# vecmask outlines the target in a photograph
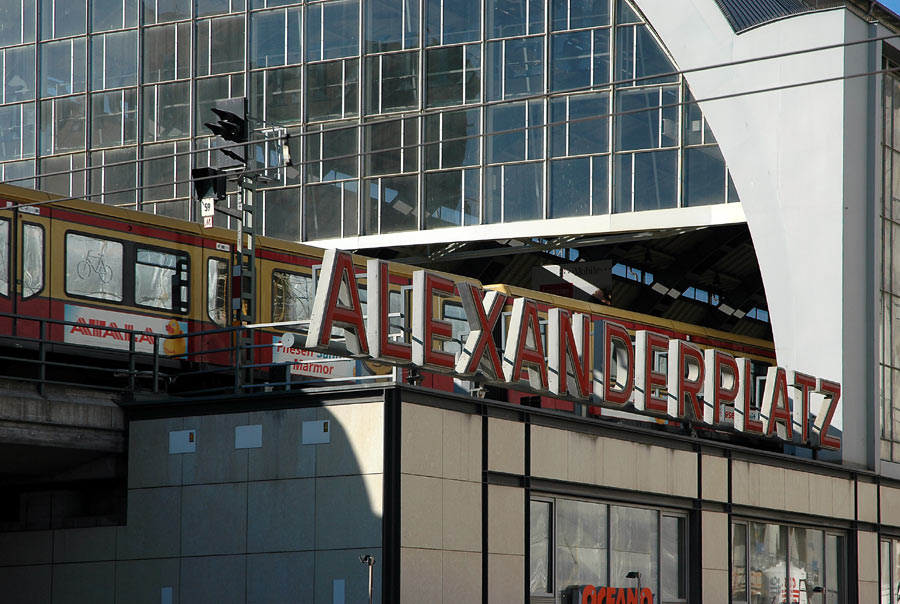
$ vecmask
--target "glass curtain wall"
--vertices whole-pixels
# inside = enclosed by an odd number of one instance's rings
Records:
[[[172,216],[195,218],[190,196],[190,168],[208,164],[210,108],[221,98],[246,97],[256,123],[289,128],[296,165],[282,181],[266,183],[260,195],[264,234],[298,241],[551,218],[578,217],[739,201],[714,136],[652,28],[627,0],[0,0],[0,180]]]
[[[881,426],[881,459],[888,461],[900,463],[900,78],[891,73],[886,73],[883,82],[884,129],[883,134],[883,196],[881,208],[882,245],[881,250],[881,286],[880,290],[881,318],[879,334],[881,383],[880,394]],[[886,67],[895,68],[896,64],[890,63]]]

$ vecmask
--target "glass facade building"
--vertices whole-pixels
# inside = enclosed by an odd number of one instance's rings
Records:
[[[396,0],[300,2],[273,0],[0,0],[0,180],[176,217],[194,219],[189,169],[208,164],[210,107],[223,98],[248,97],[250,116],[289,129],[296,166],[261,195],[263,234],[296,241],[528,220],[573,217],[733,202],[738,198],[714,137],[664,47],[636,8],[626,0]]]

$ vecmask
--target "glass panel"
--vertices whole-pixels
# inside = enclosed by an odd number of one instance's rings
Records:
[[[41,149],[43,154],[85,149],[85,96],[77,96],[42,102],[41,107],[42,115],[41,134]]]
[[[296,241],[300,241],[300,190],[295,188],[266,191],[265,196],[265,208],[264,212],[265,222],[265,232],[267,236]]]
[[[504,166],[503,190],[504,208],[504,222],[509,222],[522,220],[537,219],[542,217],[543,184],[543,163],[529,163]]]
[[[144,11],[144,15],[145,23],[149,24],[154,23],[161,23],[191,18],[191,10],[192,0],[142,0]]]
[[[173,306],[173,281],[178,269],[178,257],[173,254],[143,249],[138,249],[135,270],[135,303],[142,306],[172,310]]]
[[[119,88],[123,86],[134,86],[137,82],[137,30],[132,30],[97,36],[91,36],[91,90],[103,90],[109,88]]]
[[[662,597],[663,601],[671,599],[686,599],[685,532],[685,517],[671,516],[663,514],[661,520],[660,558],[661,562],[660,575]]]
[[[489,106],[486,109],[486,133],[499,133],[486,137],[486,162],[491,163],[506,161],[512,161],[525,159],[525,144],[526,138],[524,129],[526,122],[526,103],[514,103]]]
[[[642,21],[628,0],[617,0],[616,19],[617,24],[623,24],[638,23]]]
[[[479,169],[464,170],[432,173],[425,174],[425,227],[430,229],[451,226],[458,226],[477,223],[478,216],[477,211],[479,203]]]
[[[389,177],[369,181],[368,189],[371,194],[378,194],[378,204],[380,216],[380,232],[385,233],[418,229],[418,177],[414,175]]]
[[[41,95],[45,97],[56,96],[85,91],[85,37],[70,40],[41,44],[39,51],[41,67]]]
[[[479,39],[481,31],[481,0],[459,0],[451,2],[439,0],[426,0],[425,36],[427,45],[450,44],[473,41]]]
[[[656,88],[641,90],[619,92],[617,99],[617,111],[623,114],[617,117],[616,131],[617,129],[616,145],[618,150],[634,150],[673,146],[677,144],[678,138],[677,126],[678,122],[677,112],[678,93],[676,88],[669,87],[661,89]]]
[[[593,30],[552,35],[551,40],[551,58],[550,85],[552,91],[570,90],[609,83],[609,29]]]
[[[208,262],[207,281],[207,310],[208,316],[216,325],[223,326],[226,324],[227,316],[227,301],[228,265],[226,261],[214,258],[209,258]]]
[[[747,526],[744,524],[732,524],[732,565],[731,584],[732,604],[747,603]]]
[[[543,93],[543,38],[525,38],[488,43],[486,62],[489,67],[486,76],[486,93],[489,101],[518,96],[538,94]]]
[[[345,230],[350,229],[355,236],[357,196],[357,181],[338,183],[308,187],[306,191],[305,211],[304,216],[307,240],[311,240],[338,237],[342,236],[342,224]]]
[[[96,32],[135,26],[137,22],[137,0],[90,0],[91,8],[91,31]]]
[[[365,38],[366,52],[382,52],[410,48],[418,45],[418,14],[419,2],[407,0],[369,0],[364,4],[367,12]]]
[[[2,165],[3,170],[2,181],[22,187],[33,188],[37,188],[33,178],[35,170],[34,167],[34,161],[29,160],[27,161],[10,162]]]
[[[479,161],[480,147],[479,133],[480,113],[476,108],[472,110],[455,111],[439,114],[433,114],[425,116],[425,136],[426,144],[425,149],[426,169],[458,167],[477,165]]]
[[[123,245],[119,243],[76,234],[68,233],[66,239],[66,293],[73,295],[78,295],[107,300],[122,301],[123,275]]]
[[[544,12],[543,3],[539,0],[487,0],[486,13],[488,38],[500,38],[527,35],[544,32]]]
[[[660,152],[620,155],[616,157],[616,181],[615,212],[631,211],[632,199],[635,211],[676,207],[677,191],[677,150]]]
[[[550,80],[551,92],[591,86],[591,31],[581,31],[571,33],[558,34],[551,36],[551,59]]]
[[[34,45],[15,48],[9,48],[4,51],[5,68],[3,82],[3,102],[7,103],[30,100],[34,99],[35,91],[35,68],[34,63],[36,50]]]
[[[261,116],[269,124],[288,124],[300,122],[301,102],[301,67],[290,67],[262,72],[255,72],[251,74],[251,84],[250,109],[251,115]]]
[[[659,543],[658,512],[654,510],[610,506],[610,575],[608,585],[615,587],[636,587],[639,580],[642,587],[648,588],[653,592],[654,602],[659,596],[658,560]],[[641,574],[639,578],[628,578],[627,575],[635,571]]]
[[[559,499],[557,503],[556,518],[557,522],[556,565],[557,590],[562,594],[570,587],[588,584],[593,585],[607,585],[607,575],[608,543],[607,522],[608,506],[600,504]]]
[[[791,601],[806,601],[810,604],[819,604],[822,600],[820,595],[814,591],[817,587],[824,588],[824,533],[818,530],[790,527],[790,554],[789,581]]]
[[[366,158],[366,174],[374,175],[413,171],[417,168],[417,139],[418,135],[417,120],[414,118],[410,119],[376,123],[366,126],[366,144],[368,151]]]
[[[306,140],[307,164],[307,176],[313,182],[339,180],[350,178],[357,176],[358,128],[354,127],[343,127],[307,135]]]
[[[312,277],[305,275],[292,274],[279,271],[273,271],[273,322],[309,320],[312,304]]]
[[[0,161],[19,159],[25,157],[34,156],[35,132],[35,106],[33,102],[28,104],[0,106]]]
[[[341,0],[309,5],[308,10],[307,35],[307,60],[313,61],[359,55],[358,14],[358,4],[356,0]]]
[[[0,295],[5,296],[9,295],[9,263],[10,259],[9,248],[10,241],[9,234],[9,221],[5,220],[0,220]]]
[[[66,37],[85,33],[86,25],[86,2],[82,0],[41,0],[40,4],[41,26],[42,39]],[[33,3],[34,0],[25,3]]]
[[[785,601],[787,574],[787,547],[788,527],[770,524],[750,523],[750,595],[752,604],[768,604],[772,601],[781,602]]]
[[[426,103],[428,107],[435,107],[462,104],[464,100],[464,92],[463,85],[465,74],[463,66],[465,47],[458,47],[437,48],[429,49],[426,54]]]
[[[35,1],[22,2],[15,0],[4,0],[0,5],[0,23],[4,23],[4,27],[0,28],[0,46],[5,46],[34,41],[35,29]]]
[[[250,13],[250,69],[282,65],[285,65],[285,38],[286,30],[284,21],[285,17],[284,10]]]
[[[244,20],[242,16],[234,16],[197,21],[197,67],[199,76],[239,71],[243,69],[244,59]]]
[[[610,11],[609,0],[552,0],[551,9],[551,21],[553,30],[574,29],[597,26],[609,25],[610,19]]]
[[[893,578],[891,574],[892,568],[891,542],[887,540],[882,540],[880,544],[880,604],[894,604],[892,601],[892,594]]]
[[[554,157],[608,152],[608,125],[609,101],[607,92],[569,97],[551,99],[551,138],[550,145],[551,153]]]
[[[382,55],[367,58],[369,85],[368,113],[376,113],[415,108],[418,106],[418,52]]]
[[[674,66],[654,36],[646,25],[617,27],[616,38],[616,80],[626,82],[633,79],[631,85],[643,85],[677,81],[678,77]],[[652,77],[660,74],[662,77]]]
[[[130,89],[123,91],[119,91],[91,95],[91,143],[93,147],[103,147],[116,146],[136,141],[136,117],[137,113],[136,102],[136,89]]]
[[[189,183],[175,184],[179,180],[183,181],[187,180],[190,166],[190,157],[186,152],[188,143],[186,141],[179,144],[167,143],[142,147],[144,160],[142,164],[144,189],[143,196],[145,201],[169,199],[179,196],[187,196]]]
[[[317,120],[339,118],[357,114],[358,92],[358,60],[349,60],[314,64],[307,66],[307,117],[310,121]]]
[[[591,215],[590,157],[577,159],[552,161],[550,165],[550,218],[556,218],[581,215]]]
[[[186,23],[148,28],[143,29],[143,81],[149,83],[190,77],[190,47],[191,41],[190,24]]]
[[[190,109],[189,98],[189,82],[177,82],[157,86],[144,88],[144,134],[145,140],[162,140],[185,137],[189,135],[189,113]]]
[[[137,174],[136,149],[135,147],[91,153],[91,166],[104,166],[100,169],[93,169],[91,175],[91,193],[104,203],[111,204],[134,203],[136,199],[136,182]]]
[[[685,149],[683,170],[684,174],[684,181],[683,206],[694,206],[724,203],[726,171],[724,159],[718,146]]]

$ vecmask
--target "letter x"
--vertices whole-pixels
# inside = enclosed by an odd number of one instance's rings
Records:
[[[503,373],[501,359],[492,336],[493,330],[500,318],[506,301],[506,295],[491,290],[485,295],[482,290],[469,283],[458,283],[457,288],[471,329],[456,366],[456,371],[462,374],[473,375],[478,372],[482,359],[486,356],[487,363],[484,372],[489,379],[502,380]]]

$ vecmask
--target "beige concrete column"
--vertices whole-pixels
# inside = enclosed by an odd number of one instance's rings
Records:
[[[716,604],[728,601],[729,572],[728,565],[728,533],[730,529],[727,514],[718,512],[705,511],[701,512],[701,526],[702,534],[701,549],[702,600],[704,604]]]

